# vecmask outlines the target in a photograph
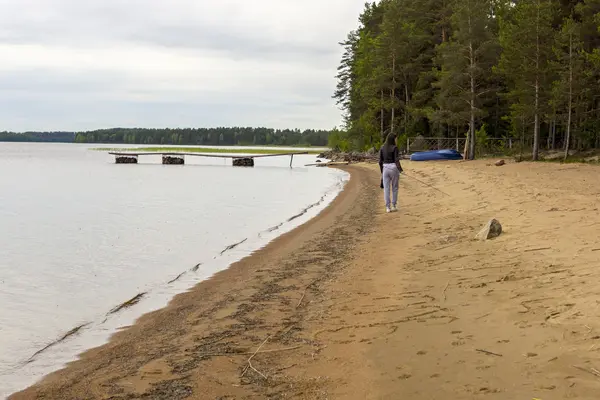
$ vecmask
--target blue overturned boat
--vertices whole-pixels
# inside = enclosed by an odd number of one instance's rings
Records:
[[[445,160],[462,160],[463,156],[457,151],[452,149],[443,149],[445,150],[426,151],[413,153],[410,158],[411,161],[422,161]]]

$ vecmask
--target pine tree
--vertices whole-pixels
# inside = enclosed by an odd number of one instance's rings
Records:
[[[400,67],[397,63],[397,60],[401,55],[404,50],[403,42],[405,38],[403,26],[404,22],[401,15],[401,5],[399,0],[392,0],[386,3],[386,12],[383,19],[381,28],[382,32],[377,42],[378,52],[378,58],[381,66],[379,71],[384,77],[383,82],[387,82],[389,97],[389,107],[391,111],[390,120],[390,132],[394,132],[395,128],[396,110],[398,105],[397,100],[398,81],[400,74]]]
[[[417,20],[410,19],[406,1],[398,0],[392,0],[386,3],[385,14],[381,26],[381,34],[378,41],[379,53],[378,59],[383,70],[381,73],[386,83],[389,94],[389,107],[391,112],[390,121],[390,131],[395,131],[400,124],[397,118],[397,109],[401,107],[403,119],[402,127],[405,131],[408,127],[411,111],[412,96],[420,74],[424,69],[425,64],[431,65],[431,61],[427,59],[425,50],[429,44],[429,37],[425,29],[426,25],[420,25]]]
[[[555,67],[559,78],[554,82],[552,102],[555,108],[565,110],[563,113],[566,117],[565,128],[566,134],[564,148],[565,152],[564,159],[568,157],[571,140],[571,133],[573,125],[573,110],[574,104],[584,91],[584,83],[586,79],[585,64],[585,54],[583,50],[583,43],[580,38],[580,30],[581,26],[572,18],[567,18],[563,23],[561,31],[557,32],[554,50],[556,57]]]
[[[355,76],[353,72],[353,68],[355,63],[355,56],[358,40],[358,36],[355,31],[351,31],[348,35],[345,41],[339,43],[344,49],[340,65],[338,66],[336,78],[338,81],[333,97],[336,101],[336,104],[341,108],[344,113],[344,118],[347,125],[351,119],[351,116],[349,111],[352,104],[351,93]]]
[[[492,68],[497,62],[499,54],[499,48],[497,40],[489,26],[493,23],[491,13],[491,0],[456,0],[453,4],[452,29],[453,33],[450,41],[439,46],[438,50],[441,66],[440,80],[437,85],[440,89],[439,98],[439,104],[452,104],[451,114],[457,119],[467,117],[469,129],[469,146],[467,159],[475,159],[475,140],[476,124],[486,113],[482,108],[483,102],[482,97],[494,91],[493,83],[490,79]]]
[[[571,147],[583,148],[600,145],[600,0],[382,0],[375,3],[367,3],[359,18],[359,26],[342,42],[344,52],[338,72],[338,87],[334,95],[344,113],[346,129],[333,134],[345,147],[359,149],[378,144],[389,130],[410,136],[427,135],[434,129],[447,136],[467,131],[472,146],[477,142],[474,137],[477,126],[484,125],[497,138],[517,133],[523,139],[527,130],[533,127],[533,158],[538,159],[543,133],[548,123],[548,147],[552,147],[564,131]],[[579,33],[570,35],[571,23],[575,24]],[[474,157],[475,149],[471,147],[466,153],[469,158]],[[209,140],[201,135],[198,140]]]
[[[553,4],[546,0],[521,0],[514,6],[511,19],[502,19],[500,27],[500,41],[503,50],[499,67],[503,74],[512,84],[510,92],[511,97],[517,103],[513,110],[532,117],[534,126],[533,139],[533,160],[538,160],[539,156],[540,132],[540,123],[549,97],[551,76],[550,69],[550,62],[552,58],[552,42],[554,35],[552,24],[553,18]]]

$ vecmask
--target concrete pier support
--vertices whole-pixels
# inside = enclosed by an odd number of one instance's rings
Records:
[[[162,160],[162,164],[167,165],[184,165],[185,163],[184,156],[178,156],[180,155],[175,156],[169,155],[163,155]]]
[[[254,167],[254,159],[252,158],[234,158],[233,161],[233,166],[252,167]]]
[[[115,159],[116,164],[136,164],[138,163],[138,159],[137,155],[125,156],[120,155],[122,156],[116,156]]]

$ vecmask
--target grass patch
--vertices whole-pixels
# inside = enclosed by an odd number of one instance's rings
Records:
[[[233,149],[223,148],[175,147],[136,147],[134,148],[93,148],[90,150],[99,151],[130,152],[145,152],[168,153],[176,152],[195,153],[200,153],[243,154],[282,154],[306,151],[310,154],[320,154],[322,150],[303,150],[281,149],[274,148],[262,149],[241,149],[237,148]]]

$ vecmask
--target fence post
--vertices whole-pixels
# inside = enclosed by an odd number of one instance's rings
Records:
[[[512,149],[512,138],[509,138],[509,149]]]
[[[410,138],[407,137],[407,152],[410,152]]]
[[[456,150],[459,151],[460,151],[459,139],[457,136],[456,141]]]

